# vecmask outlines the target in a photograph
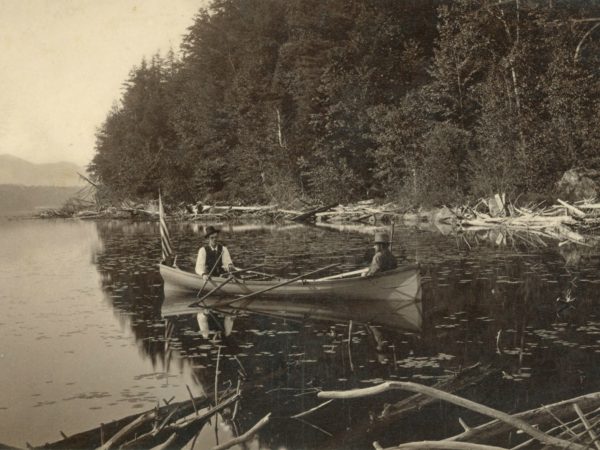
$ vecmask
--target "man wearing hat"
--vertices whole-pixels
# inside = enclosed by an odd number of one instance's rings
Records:
[[[200,275],[205,279],[213,275],[217,276],[235,269],[230,256],[229,252],[225,246],[217,242],[219,230],[212,226],[205,227],[205,237],[208,241],[207,245],[202,246],[199,251],[195,268],[195,272]]]
[[[390,249],[389,237],[387,233],[380,232],[376,232],[374,240],[375,254],[373,257],[371,264],[365,276],[371,276],[377,273],[397,268],[397,263],[396,259],[391,252]]]

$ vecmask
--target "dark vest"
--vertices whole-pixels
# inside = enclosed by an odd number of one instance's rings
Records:
[[[389,249],[385,249],[380,253],[382,253],[381,264],[381,270],[384,271],[391,270],[397,268],[397,263],[396,259],[393,255]]]
[[[217,244],[217,248],[214,252],[209,245],[205,245],[204,247],[206,254],[205,270],[210,273],[212,269],[212,275],[219,275],[223,273],[222,262],[222,253],[223,247],[221,244]]]

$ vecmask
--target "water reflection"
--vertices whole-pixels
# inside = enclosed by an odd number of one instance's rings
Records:
[[[394,342],[408,331],[419,331],[422,321],[420,303],[396,309],[389,305],[383,308],[361,303],[346,305],[340,302],[324,306],[320,304],[275,304],[257,301],[245,310],[221,311],[212,307],[197,315],[169,317],[163,324],[159,310],[162,292],[154,263],[159,259],[158,234],[154,224],[134,224],[123,226],[108,222],[98,224],[98,232],[105,246],[97,261],[105,289],[119,319],[135,333],[140,348],[158,370],[172,372],[174,367],[191,373],[198,390],[210,397],[229,386],[236,385],[239,378],[244,378],[244,407],[238,418],[240,429],[253,425],[254,418],[270,411],[283,417],[317,404],[315,392],[327,384],[356,385],[365,379],[381,379],[389,374],[391,365],[397,358]],[[294,225],[290,227],[262,227],[224,228],[223,235],[240,265],[268,262],[274,271],[281,270],[288,274],[312,269],[319,259],[311,255],[321,253],[321,260],[340,262],[350,270],[364,263],[364,249],[370,247],[370,237],[348,235]],[[197,246],[202,242],[201,229],[183,224],[173,228],[172,233],[181,253],[178,264],[191,269]],[[294,421],[292,435],[267,432],[261,439],[277,441],[295,435],[304,440],[313,435],[321,441],[324,434],[308,426],[311,431],[303,431],[305,424]],[[339,422],[330,431],[343,431],[349,424]],[[165,299],[163,312],[178,305]],[[183,307],[187,308],[190,299],[184,299]],[[291,448],[298,447],[297,443],[290,442]]]
[[[326,386],[336,384],[359,386],[362,380],[367,378],[380,379],[387,376],[394,359],[394,349],[387,344],[398,336],[388,334],[382,329],[360,324],[315,322],[288,318],[281,321],[274,315],[233,311],[226,313],[206,308],[194,316],[175,316],[167,319],[167,328],[173,330],[170,358],[174,361],[181,357],[189,361],[197,381],[210,398],[216,389],[222,391],[235,386],[241,380],[243,392],[242,406],[234,423],[236,429],[247,430],[263,415],[270,413],[280,418],[275,429],[267,429],[259,434],[260,448],[275,448],[283,445],[293,448],[304,448],[308,439],[314,441],[310,448],[318,448],[326,435],[296,420],[284,419],[313,407],[317,404],[316,393]],[[340,420],[330,421],[327,416],[315,419],[331,435],[342,433],[354,421]],[[326,414],[338,414],[340,405],[330,407]]]
[[[317,304],[255,301],[245,309],[223,309],[215,302],[189,315],[188,299],[163,299],[156,263],[161,258],[157,224],[129,223],[98,223],[98,233],[103,243],[96,262],[105,292],[122,324],[134,331],[142,357],[151,359],[157,371],[171,372],[173,368],[191,374],[198,390],[211,397],[242,380],[245,396],[234,426],[243,432],[269,411],[281,419],[258,434],[262,446],[295,448],[362,447],[374,439],[368,433],[372,403],[333,404],[312,418],[314,426],[285,418],[317,405],[316,390],[361,387],[386,379],[412,380],[432,384],[478,361],[499,368],[500,378],[493,380],[494,391],[474,391],[485,404],[507,410],[523,409],[599,389],[600,323],[598,312],[599,257],[597,250],[548,245],[487,230],[463,236],[448,236],[416,229],[396,229],[395,253],[405,252],[407,261],[420,261],[424,277],[423,301],[400,315],[374,304]],[[289,276],[337,261],[349,271],[366,263],[365,249],[370,247],[371,234],[347,228],[336,230],[293,225],[286,227],[264,226],[224,227],[222,237],[238,266],[247,267],[265,263],[272,272]],[[191,270],[203,235],[200,226],[174,223],[171,229],[180,267]],[[390,429],[377,438],[384,446],[405,439],[433,438],[431,429],[415,426],[411,431]],[[348,428],[365,432],[351,443],[344,441]],[[393,401],[394,396],[376,402]]]

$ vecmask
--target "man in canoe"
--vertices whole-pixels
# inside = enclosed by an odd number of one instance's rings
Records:
[[[374,254],[370,267],[364,276],[371,276],[376,273],[394,269],[397,267],[397,263],[396,259],[390,250],[390,242],[387,233],[377,232],[374,239],[375,255]]]
[[[195,270],[197,274],[201,275],[204,280],[212,276],[217,276],[235,269],[228,250],[224,245],[218,243],[218,238],[219,230],[212,226],[208,226],[205,230],[205,237],[208,241],[206,245],[202,246],[199,250],[196,263]]]

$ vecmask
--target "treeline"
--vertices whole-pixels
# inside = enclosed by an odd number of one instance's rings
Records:
[[[155,197],[159,186],[173,201],[286,202],[296,198],[342,202],[377,197],[429,204],[454,203],[467,197],[502,192],[513,194],[549,191],[566,169],[579,166],[600,167],[600,76],[600,0],[455,0],[213,0],[211,6],[199,12],[182,45],[180,58],[171,53],[144,61],[132,70],[119,105],[113,107],[97,134],[96,154],[90,166],[93,176],[116,197]]]

